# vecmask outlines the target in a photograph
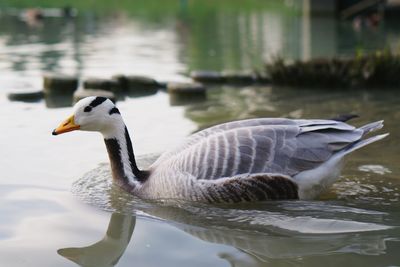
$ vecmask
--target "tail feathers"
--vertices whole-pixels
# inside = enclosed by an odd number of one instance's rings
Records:
[[[377,122],[370,123],[359,128],[359,129],[363,131],[364,132],[363,136],[364,135],[370,132],[381,129],[383,126],[383,122],[384,122],[382,119],[381,121],[377,121]]]
[[[385,134],[378,135],[365,139],[360,140],[352,144],[344,149],[344,153],[345,155],[354,151],[355,150],[356,150],[367,145],[380,140],[384,138],[389,135],[389,133],[385,133]],[[367,124],[366,126],[368,126]],[[377,127],[376,129],[378,129]],[[374,128],[373,130],[375,130]]]

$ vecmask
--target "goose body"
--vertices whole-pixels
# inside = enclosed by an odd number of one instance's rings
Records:
[[[268,118],[252,119],[230,122],[211,127],[191,135],[178,147],[161,155],[146,171],[140,170],[136,164],[130,136],[119,111],[110,100],[100,97],[88,97],[75,104],[74,114],[53,131],[54,135],[74,130],[98,131],[102,133],[108,151],[113,178],[115,182],[131,193],[145,199],[180,199],[204,202],[231,202],[258,201],[274,199],[310,199],[315,198],[335,182],[339,175],[346,155],[357,149],[386,137],[388,134],[376,135],[365,139],[367,133],[382,128],[383,121],[374,122],[358,128],[337,120],[296,120],[280,118]]]

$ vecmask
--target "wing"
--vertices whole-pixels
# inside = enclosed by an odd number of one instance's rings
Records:
[[[196,145],[207,137],[235,129],[251,127],[265,125],[263,126],[272,125],[296,125],[295,120],[288,119],[282,118],[258,118],[256,119],[249,119],[230,122],[225,123],[216,125],[200,131],[196,133],[189,136],[181,145],[174,149],[168,152],[162,154],[153,165],[154,166],[159,164],[170,158],[170,157],[180,153],[184,150],[194,145]]]
[[[269,120],[255,119],[219,125],[200,132],[192,136],[180,147],[179,151],[173,151],[162,157],[167,164],[176,167],[180,171],[189,173],[198,179],[213,180],[226,177],[232,177],[243,174],[266,173],[278,173],[293,176],[302,171],[314,168],[326,161],[337,151],[358,140],[362,137],[363,131],[341,122],[326,120],[293,120],[283,119]]]

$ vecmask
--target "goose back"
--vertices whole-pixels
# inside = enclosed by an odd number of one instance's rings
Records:
[[[329,120],[301,120],[279,119],[251,119],[222,124],[201,131],[191,136],[177,149],[166,153],[160,157],[152,167],[160,168],[164,164],[169,167],[173,166],[175,170],[189,174],[199,180],[214,180],[222,178],[227,178],[243,174],[258,173],[279,173],[292,177],[302,171],[315,168],[330,158],[334,153],[359,140],[363,136],[363,131],[341,122]]]

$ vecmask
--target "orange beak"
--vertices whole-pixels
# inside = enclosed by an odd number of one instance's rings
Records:
[[[74,120],[74,116],[72,115],[60,124],[52,133],[54,135],[56,135],[80,129],[80,126],[75,124]]]

